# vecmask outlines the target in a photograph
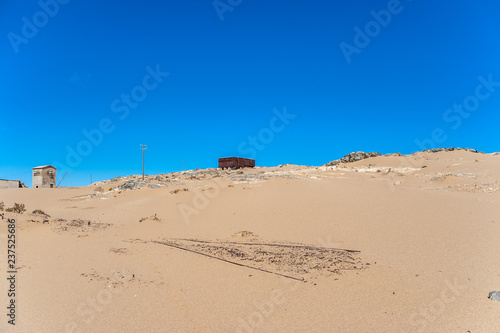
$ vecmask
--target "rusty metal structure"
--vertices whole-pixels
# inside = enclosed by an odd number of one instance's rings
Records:
[[[253,159],[242,158],[236,157],[229,157],[225,158],[218,158],[219,168],[224,169],[226,168],[235,169],[247,167],[255,167],[255,160]]]

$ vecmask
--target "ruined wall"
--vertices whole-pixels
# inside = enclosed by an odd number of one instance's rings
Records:
[[[18,180],[8,180],[0,179],[0,189],[15,188],[19,188],[20,186],[20,181]]]

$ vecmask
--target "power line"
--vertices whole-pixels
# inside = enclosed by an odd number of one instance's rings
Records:
[[[59,182],[60,183],[56,185],[56,188],[60,186],[61,183],[69,171],[68,169],[62,178]]]

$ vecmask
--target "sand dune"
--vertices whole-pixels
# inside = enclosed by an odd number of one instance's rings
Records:
[[[2,212],[5,218],[15,218],[17,225],[17,316],[15,329],[2,316],[1,332],[278,332],[497,332],[500,303],[488,299],[488,292],[500,289],[500,156],[463,151],[419,152],[406,156],[376,156],[349,163],[315,167],[290,165],[238,170],[209,169],[150,176],[143,181],[140,176],[122,177],[76,188],[0,190],[0,200],[6,208],[22,202],[26,208],[25,213]],[[3,223],[0,237],[2,246],[1,267],[6,267],[7,225]],[[2,278],[0,303],[7,305],[7,281]]]

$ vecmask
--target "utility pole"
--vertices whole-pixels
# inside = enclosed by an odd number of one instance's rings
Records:
[[[143,152],[143,162],[142,175],[142,179],[144,182],[144,153],[147,148],[147,145],[145,145],[141,144],[140,147],[142,148],[140,148]]]

